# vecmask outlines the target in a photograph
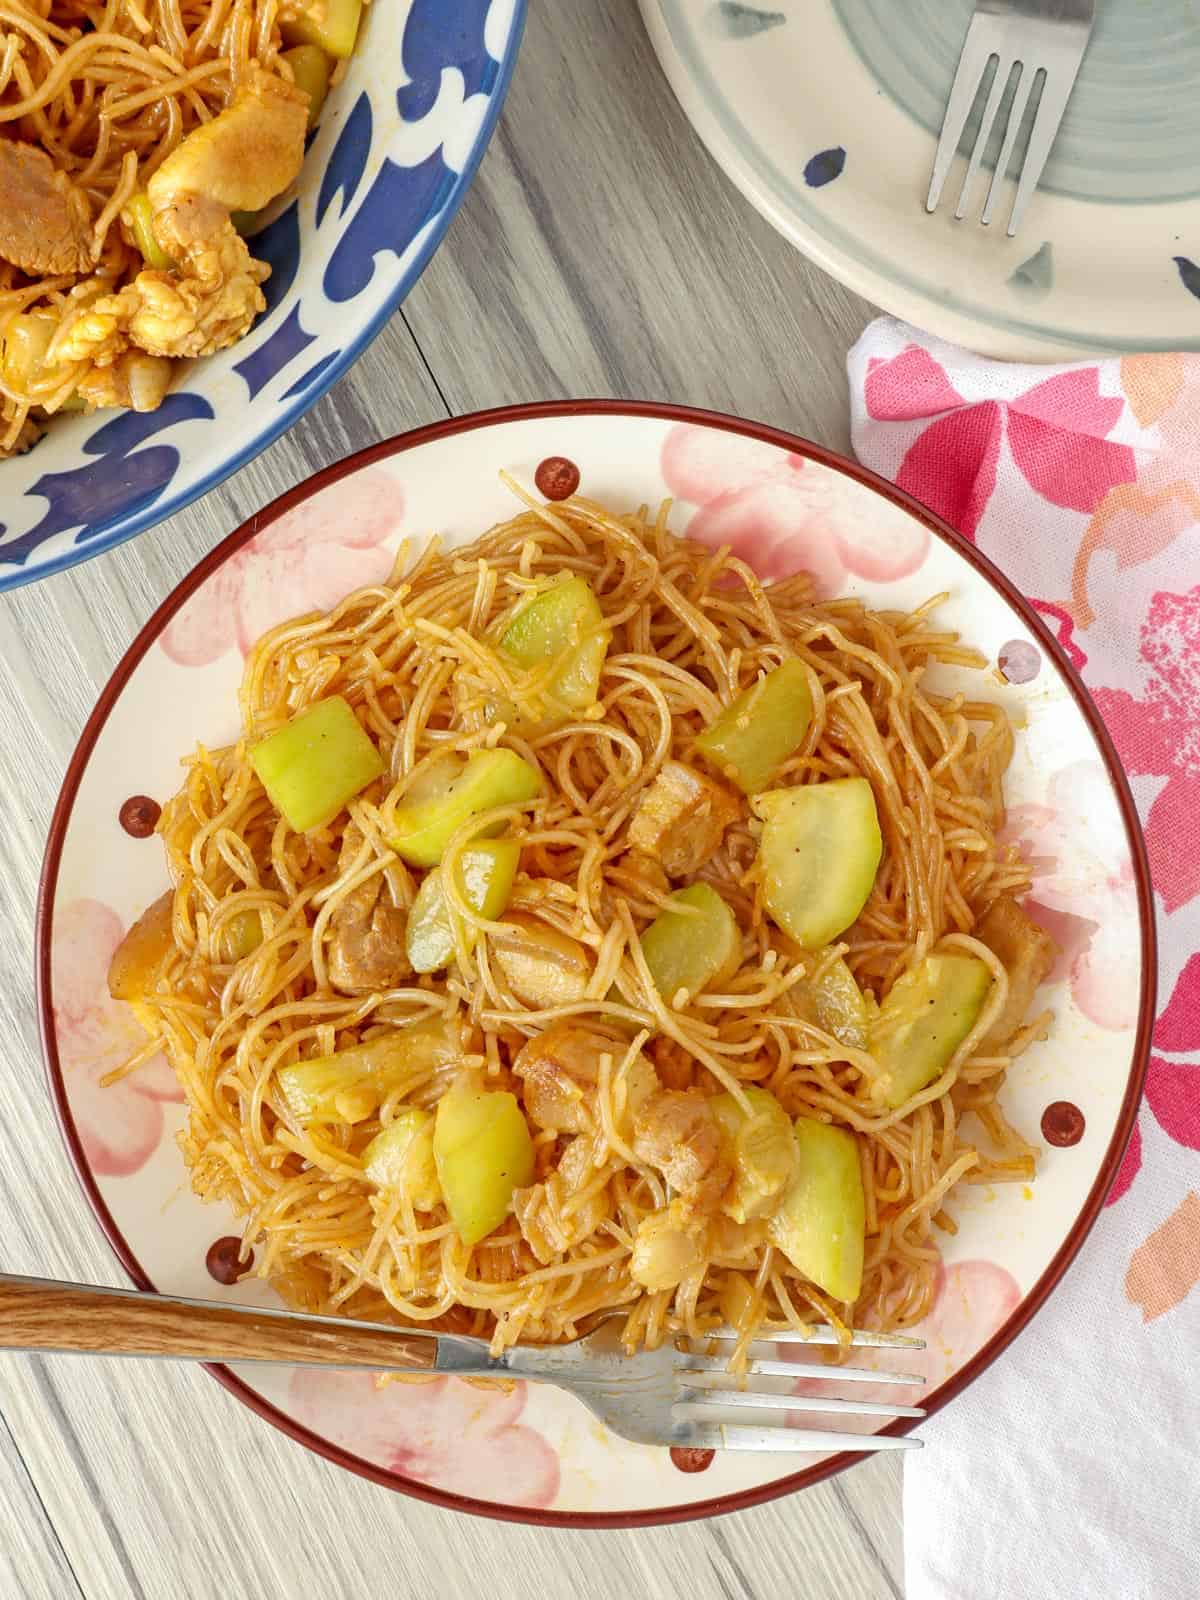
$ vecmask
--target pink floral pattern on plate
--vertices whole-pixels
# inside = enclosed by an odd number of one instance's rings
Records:
[[[299,1368],[292,1373],[289,1392],[295,1416],[314,1431],[384,1469],[463,1496],[534,1508],[550,1506],[559,1489],[559,1457],[540,1432],[518,1421],[527,1401],[525,1385],[483,1388],[455,1378],[439,1378],[421,1383],[391,1382],[379,1385],[374,1375]]]
[[[1049,981],[1069,980],[1072,996],[1082,1012],[1098,1026],[1113,1030],[1131,1029],[1137,1018],[1138,992],[1130,972],[1125,930],[1137,920],[1136,884],[1120,819],[1113,817],[1111,835],[1097,819],[1109,816],[1107,775],[1097,762],[1079,762],[1057,772],[1049,782],[1046,805],[1021,804],[1010,810],[1005,838],[1017,844],[1033,875],[1029,911],[1057,941],[1060,956]],[[1083,818],[1090,819],[1086,840],[1080,836]]]
[[[108,965],[126,929],[112,908],[94,899],[77,899],[56,910],[53,950],[53,1010],[60,1059],[69,1090],[72,1115],[90,1168],[101,1177],[127,1177],[140,1170],[158,1147],[163,1131],[162,1102],[179,1102],[184,1097],[164,1056],[156,1055],[130,1075],[104,1088],[100,1081],[148,1042],[126,1003],[114,1001],[107,991]]]
[[[393,562],[385,543],[400,525],[404,498],[396,479],[382,469],[367,467],[291,509],[231,557],[190,598],[165,628],[160,642],[167,656],[184,667],[206,666],[235,646],[244,656],[262,633],[293,616],[328,608],[352,590],[384,580]]]
[[[837,473],[774,446],[698,426],[679,424],[670,431],[662,449],[661,472],[672,494],[699,507],[686,529],[689,536],[712,547],[727,545],[762,578],[779,578],[803,569],[811,573],[822,597],[840,593],[849,574],[876,581],[893,581],[917,571],[928,555],[929,534],[914,517],[886,513],[877,503],[869,517],[849,514],[847,482]]]
[[[968,1259],[939,1269],[933,1308],[912,1335],[925,1341],[923,1350],[866,1350],[855,1353],[855,1364],[890,1371],[910,1372],[926,1378],[925,1395],[930,1395],[971,1359],[1005,1323],[1023,1298],[1016,1280],[1008,1270],[986,1259]],[[816,1396],[845,1396],[848,1387],[833,1380],[805,1379],[796,1383],[795,1393]],[[853,1385],[855,1399],[897,1402],[898,1392],[892,1385],[862,1383]],[[837,1416],[829,1425],[861,1432],[876,1431],[879,1419]],[[797,1413],[788,1417],[792,1426],[820,1426],[818,1415]]]

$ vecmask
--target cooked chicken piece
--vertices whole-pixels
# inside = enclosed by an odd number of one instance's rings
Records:
[[[89,272],[93,262],[93,229],[87,197],[65,174],[56,169],[50,156],[41,148],[0,136],[0,257],[33,276]]]
[[[527,1041],[513,1060],[513,1072],[524,1081],[523,1098],[526,1115],[540,1129],[580,1134],[594,1128],[592,1098],[599,1077],[599,1058],[604,1052],[618,1058],[625,1050],[620,1037],[586,1025],[564,1022]]]
[[[692,1214],[708,1214],[716,1209],[734,1173],[723,1156],[720,1129],[705,1097],[695,1090],[663,1090],[651,1095],[633,1116],[633,1150],[639,1159],[658,1169]]]
[[[600,1055],[610,1055],[615,1068],[628,1052],[629,1040],[620,1034],[595,1025],[566,1021],[529,1040],[513,1060],[513,1072],[523,1080],[523,1098],[526,1115],[539,1128],[562,1133],[587,1133],[601,1125],[594,1097],[599,1078]],[[623,1131],[644,1101],[658,1089],[658,1079],[646,1058],[638,1054],[614,1089],[614,1105],[619,1133]]]
[[[406,912],[393,905],[385,876],[378,873],[350,893],[331,914],[327,962],[331,986],[349,994],[393,988],[410,976],[412,970],[406,954]]]
[[[76,392],[91,408],[124,407],[139,413],[153,411],[160,405],[173,380],[176,369],[175,363],[166,358],[133,351],[128,351],[108,366],[93,366],[77,384]]]
[[[1008,1042],[1025,1020],[1037,989],[1047,976],[1055,960],[1056,948],[1050,936],[1030,919],[1015,898],[1003,897],[992,905],[972,933],[999,958],[1008,973],[1009,989],[1005,1007],[979,1046],[980,1050],[999,1047]]]
[[[513,1208],[525,1240],[540,1264],[549,1265],[556,1256],[592,1235],[612,1212],[608,1183],[602,1184],[581,1203],[572,1204],[597,1174],[592,1162],[593,1146],[589,1138],[575,1138],[568,1143],[555,1170],[543,1181],[514,1193]]]
[[[289,185],[303,162],[308,96],[252,64],[247,80],[226,110],[188,135],[148,181],[154,234],[160,246],[177,264],[177,271],[145,270],[118,293],[102,297],[74,323],[61,344],[58,359],[110,362],[131,342],[151,354],[172,357],[196,357],[224,349],[242,337],[266,304],[260,285],[269,275],[269,266],[254,260],[230,221],[230,210],[258,210]]]
[[[680,762],[668,761],[642,797],[630,824],[628,838],[631,848],[658,859],[670,878],[690,877],[718,850],[726,828],[741,814],[738,800],[723,786]]]
[[[158,217],[186,197],[203,197],[227,211],[259,211],[293,181],[302,167],[309,103],[307,94],[251,63],[249,74],[230,105],[215,118],[192,131],[149,179],[147,190],[154,215],[154,231],[164,249],[173,254],[171,240],[159,231]]]
[[[70,326],[59,347],[58,360],[90,360],[98,364],[110,362],[132,344],[155,356],[194,357],[211,354],[240,340],[266,304],[259,285],[269,276],[269,267],[252,259],[246,244],[235,231],[225,209],[201,197],[189,196],[155,219],[156,235],[180,265],[179,273],[145,270],[116,294],[102,296]]]
[[[583,1000],[592,969],[589,953],[583,945],[560,930],[527,913],[510,911],[500,920],[504,932],[494,931],[489,937],[490,950],[514,995],[525,1005],[539,1009],[574,1003]]]
[[[664,1211],[651,1213],[642,1219],[635,1234],[630,1265],[631,1277],[651,1292],[674,1288],[688,1276],[701,1268],[705,1260],[706,1226],[691,1213],[682,1201],[676,1200]]]

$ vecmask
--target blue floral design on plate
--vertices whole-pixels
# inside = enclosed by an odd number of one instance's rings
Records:
[[[510,81],[525,18],[524,0],[373,0],[359,48],[329,99],[294,192],[252,241],[251,250],[273,268],[264,289],[269,307],[243,342],[192,367],[186,387],[173,392],[158,411],[144,416],[113,412],[61,417],[29,454],[0,463],[0,589],[11,588],[106,550],[170,515],[236,471],[294,422],[349,367],[408,293],[445,233],[488,143]],[[403,37],[395,38],[397,16],[404,17]]]
[[[1187,257],[1178,255],[1173,258],[1181,280],[1185,288],[1196,297],[1200,299],[1200,266]]]
[[[846,160],[846,150],[841,145],[818,152],[810,158],[804,167],[804,182],[810,188],[822,187],[838,178],[844,169]]]

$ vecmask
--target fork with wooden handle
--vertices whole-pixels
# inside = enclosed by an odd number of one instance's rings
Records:
[[[914,1447],[921,1441],[899,1435],[794,1426],[797,1413],[816,1412],[823,1418],[916,1419],[925,1413],[907,1405],[794,1393],[797,1380],[819,1378],[853,1389],[859,1384],[921,1385],[921,1377],[790,1357],[793,1346],[834,1346],[837,1337],[828,1327],[774,1333],[750,1346],[747,1371],[735,1377],[726,1370],[735,1335],[727,1330],[629,1355],[620,1347],[617,1318],[567,1345],[512,1347],[493,1357],[485,1340],[345,1319],[19,1276],[0,1275],[0,1349],[221,1362],[263,1362],[479,1377],[515,1377],[554,1384],[578,1397],[610,1430],[624,1438],[652,1445],[768,1451],[875,1450]],[[901,1336],[864,1331],[853,1334],[854,1345],[918,1350],[921,1343]]]

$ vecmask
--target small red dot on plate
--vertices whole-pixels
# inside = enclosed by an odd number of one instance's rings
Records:
[[[133,838],[145,838],[153,834],[161,813],[161,807],[156,801],[146,795],[134,795],[126,800],[121,806],[118,815],[120,826]]]
[[[677,1469],[686,1473],[696,1473],[706,1470],[712,1462],[715,1453],[713,1449],[686,1447],[672,1447],[669,1452],[672,1462]]]
[[[1023,684],[1031,681],[1037,677],[1041,666],[1041,654],[1029,641],[1014,639],[1002,645],[998,655],[998,665],[1002,676],[1010,683]]]
[[[1069,1147],[1079,1143],[1084,1133],[1085,1121],[1083,1113],[1074,1103],[1067,1101],[1057,1101],[1046,1107],[1041,1120],[1041,1129],[1043,1136],[1050,1144],[1060,1147]]]
[[[543,460],[537,468],[534,477],[535,484],[539,492],[548,500],[555,501],[567,499],[577,491],[580,481],[580,470],[574,462],[567,458],[559,456],[552,456]]]
[[[251,1269],[253,1262],[253,1252],[244,1263],[239,1257],[242,1241],[238,1237],[230,1235],[219,1238],[210,1246],[206,1254],[205,1262],[208,1272],[217,1282],[227,1286],[234,1284]]]

